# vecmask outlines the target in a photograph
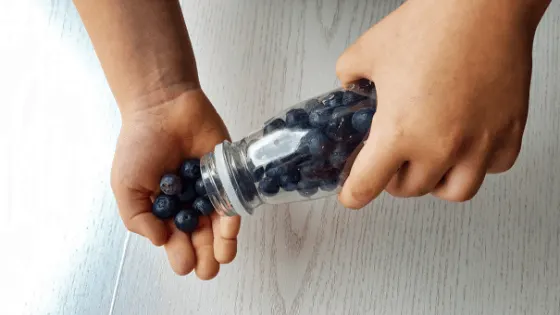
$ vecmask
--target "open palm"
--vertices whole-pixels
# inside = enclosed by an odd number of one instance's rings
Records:
[[[195,90],[186,93],[170,102],[128,116],[124,119],[113,163],[111,182],[121,217],[127,229],[148,238],[156,246],[164,245],[172,268],[177,274],[184,275],[189,273],[194,269],[200,279],[210,279],[216,276],[222,263],[229,263],[235,258],[237,245],[236,239],[240,225],[240,217],[220,217],[215,213],[209,217],[201,217],[198,228],[191,234],[184,233],[176,228],[172,222],[164,222],[156,218],[151,212],[152,201],[159,191],[159,180],[164,173],[175,171],[185,158],[198,158],[208,152],[212,151],[215,145],[230,137],[223,122],[201,90]]]

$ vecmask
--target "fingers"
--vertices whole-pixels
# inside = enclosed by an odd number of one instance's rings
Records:
[[[195,268],[197,259],[194,248],[189,235],[178,230],[175,226],[173,222],[168,222],[169,228],[172,232],[168,241],[164,247],[166,251],[170,265],[174,272],[179,275],[187,275]]]
[[[448,163],[433,161],[429,164],[420,162],[410,162],[403,165],[393,177],[389,183],[386,189],[391,195],[398,197],[415,197],[422,196],[431,192],[439,183],[449,168]]]
[[[209,280],[214,278],[219,272],[219,263],[229,263],[235,258],[237,250],[237,242],[236,238],[239,231],[240,221],[240,217],[220,217],[216,212],[209,217],[201,216],[198,228],[191,235],[180,231],[175,227],[173,222],[169,222],[169,228],[172,232],[170,237],[165,247],[170,264],[175,273],[179,275],[185,275],[190,273],[194,269],[198,278],[202,280]]]
[[[432,194],[442,199],[450,201],[459,202],[468,201],[474,197],[483,183],[487,170],[488,154],[478,152],[462,159],[453,167],[449,170],[440,183],[434,190]]]
[[[199,227],[192,234],[191,239],[196,255],[196,264],[195,271],[197,276],[202,280],[209,280],[215,277],[219,271],[219,264],[214,255],[214,250],[213,246],[214,240],[212,225],[210,218],[203,216],[199,217]]]
[[[215,213],[211,216],[214,235],[214,255],[217,261],[222,264],[230,263],[235,258],[237,251],[237,237],[240,226],[240,216],[228,217],[222,217]]]
[[[128,189],[124,189],[121,191],[115,189],[115,193],[118,204],[119,212],[124,224],[128,230],[148,238],[154,245],[161,246],[167,242],[169,235],[169,231],[166,226],[165,223],[155,217],[151,212],[152,205],[149,194],[145,194],[140,192],[135,192]]]
[[[349,176],[345,182],[339,198],[340,202],[348,208],[357,209],[361,208],[379,195],[385,188],[390,180],[400,167],[405,161],[400,154],[398,149],[395,145],[397,136],[382,132],[384,128],[381,124],[376,124],[374,116],[369,138],[358,155],[353,165]]]
[[[492,154],[488,168],[488,173],[495,174],[502,173],[507,171],[512,168],[516,161],[518,156],[521,149],[521,136],[511,145],[506,147],[502,147],[497,150]]]

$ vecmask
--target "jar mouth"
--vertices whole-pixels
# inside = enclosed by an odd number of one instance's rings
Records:
[[[252,215],[253,209],[247,206],[245,202],[240,198],[241,193],[232,170],[231,164],[227,157],[232,148],[232,143],[225,141],[215,146],[214,152],[206,154],[201,160],[201,167],[202,179],[209,198],[215,209],[220,215],[229,216],[242,215],[240,216]]]
[[[201,176],[208,198],[211,202],[216,212],[222,216],[234,216],[236,214],[228,201],[223,189],[221,182],[216,172],[214,152],[210,152],[202,157],[200,165],[201,167]]]

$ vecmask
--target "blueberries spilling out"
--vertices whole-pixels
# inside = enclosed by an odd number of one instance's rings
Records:
[[[161,194],[157,196],[152,206],[152,213],[158,218],[162,220],[168,220],[173,218],[176,226],[179,230],[188,233],[192,232],[197,228],[199,220],[199,216],[209,216],[214,210],[213,206],[207,196],[205,188],[201,178],[200,161],[197,159],[188,159],[183,162],[179,170],[179,175],[170,173],[163,176],[160,181],[160,186]]]
[[[283,192],[296,192],[307,199],[320,191],[329,192],[335,191],[344,181],[348,172],[346,165],[367,135],[375,113],[376,99],[375,91],[371,83],[361,83],[352,90],[339,90],[326,95],[308,100],[298,106],[287,111],[283,117],[276,117],[265,124],[262,141],[256,148],[268,162],[258,163],[250,171],[250,178],[245,185],[239,185],[241,190],[245,187],[256,188],[258,195],[265,198],[272,198]],[[271,134],[281,129],[287,132]]]
[[[376,109],[377,96],[374,86],[370,83],[361,83],[350,85],[349,90],[338,90],[306,101],[271,119],[265,123],[262,132],[255,133],[236,143],[222,146],[224,157],[215,164],[209,164],[206,169],[216,168],[218,177],[207,180],[207,184],[216,185],[207,192],[202,179],[200,159],[188,159],[183,162],[176,173],[165,174],[160,180],[161,193],[154,201],[152,208],[153,215],[162,220],[173,219],[177,229],[187,233],[195,231],[200,221],[201,216],[210,216],[215,210],[212,202],[220,202],[225,206],[221,209],[236,205],[248,208],[252,208],[264,203],[276,204],[316,197],[323,197],[339,188],[345,182],[353,158],[368,135]],[[219,176],[229,176],[223,179]]]

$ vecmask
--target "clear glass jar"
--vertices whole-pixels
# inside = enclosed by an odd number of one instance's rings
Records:
[[[350,85],[347,89],[337,89],[296,104],[266,121],[263,128],[234,143],[226,142],[217,145],[214,151],[204,156],[201,160],[202,179],[208,195],[217,212],[223,215],[250,215],[258,207],[264,204],[282,204],[326,197],[337,193],[348,174],[354,158],[367,136],[376,107],[377,101],[375,86],[370,81],[360,81]]]

